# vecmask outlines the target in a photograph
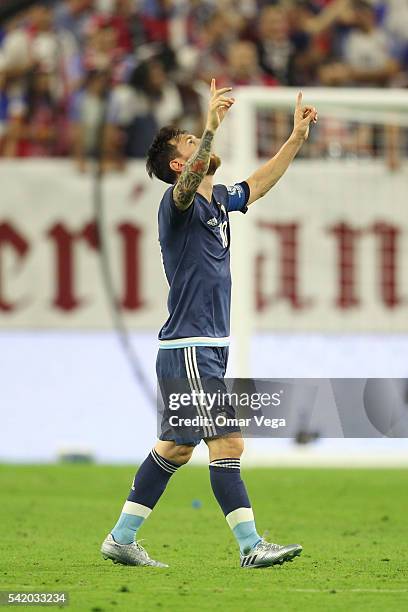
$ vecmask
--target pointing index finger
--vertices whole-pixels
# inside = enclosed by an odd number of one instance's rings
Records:
[[[213,78],[212,77],[211,83],[210,90],[211,88],[211,93],[214,94],[216,89],[215,79]]]
[[[232,87],[225,87],[220,89],[215,92],[217,96],[217,97],[221,96],[230,91],[232,91]]]
[[[302,91],[299,91],[297,97],[297,102],[296,104],[298,108],[302,105],[303,95]]]

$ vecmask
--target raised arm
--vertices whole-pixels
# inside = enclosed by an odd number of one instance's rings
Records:
[[[246,180],[250,190],[249,205],[265,195],[279,180],[286,171],[305,141],[308,137],[311,122],[317,123],[317,112],[315,108],[310,106],[302,106],[302,93],[299,92],[297,99],[294,116],[294,128],[292,134],[276,155],[257,170]]]
[[[235,100],[224,95],[233,89],[229,87],[216,90],[215,78],[211,80],[211,91],[206,126],[198,148],[185,164],[183,169],[174,188],[173,195],[174,201],[177,207],[181,210],[187,210],[192,203],[196,192],[200,184],[206,175],[210,161],[212,143],[215,133],[229,108],[231,107]]]

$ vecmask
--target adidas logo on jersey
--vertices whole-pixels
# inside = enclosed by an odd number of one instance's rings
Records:
[[[218,224],[218,222],[216,218],[214,217],[212,218],[211,219],[207,221],[207,224],[213,227],[217,226]]]

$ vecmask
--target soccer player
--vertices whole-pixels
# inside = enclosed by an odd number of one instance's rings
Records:
[[[229,417],[234,415],[234,408],[226,406],[209,409],[202,391],[206,380],[211,379],[223,384],[228,358],[231,280],[229,246],[230,242],[229,213],[236,211],[246,213],[249,206],[266,194],[283,175],[308,136],[310,124],[318,120],[315,107],[302,106],[302,92],[298,94],[294,116],[293,132],[277,154],[244,181],[231,186],[213,185],[213,176],[222,162],[212,151],[214,136],[224,117],[235,101],[230,95],[231,88],[218,89],[212,79],[206,127],[201,138],[171,127],[161,128],[148,151],[147,170],[150,177],[154,176],[171,185],[163,196],[158,212],[159,236],[165,272],[169,285],[168,318],[159,335],[159,348],[156,368],[164,403],[160,438],[137,472],[118,521],[104,541],[101,550],[104,558],[127,565],[168,566],[150,558],[145,549],[135,540],[140,528],[155,506],[175,472],[191,458],[195,446],[203,439],[209,449],[209,472],[212,490],[239,545],[241,568],[265,567],[291,560],[302,552],[300,544],[280,545],[267,542],[258,534],[250,501],[240,473],[240,458],[245,445],[238,427],[217,427],[215,415],[217,411]],[[169,381],[184,380],[198,400],[196,407],[192,404],[190,417],[200,416],[200,427],[187,427],[174,425],[168,403]]]

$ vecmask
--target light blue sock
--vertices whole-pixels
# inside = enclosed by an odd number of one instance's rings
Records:
[[[129,544],[135,541],[137,532],[151,511],[152,510],[142,505],[127,501],[126,501],[121,514],[115,526],[112,530],[111,533],[115,541],[120,544]]]
[[[143,517],[131,515],[125,513],[121,513],[118,521],[113,529],[111,533],[115,541],[120,544],[129,544],[134,542],[137,531],[145,520]]]
[[[252,508],[244,507],[236,509],[228,514],[226,517],[227,522],[231,529],[239,545],[241,554],[246,554],[258,544],[262,539],[259,535],[256,529]]]
[[[248,521],[237,524],[232,530],[239,544],[241,554],[246,554],[260,542],[261,538],[257,532],[256,527],[254,521]]]

